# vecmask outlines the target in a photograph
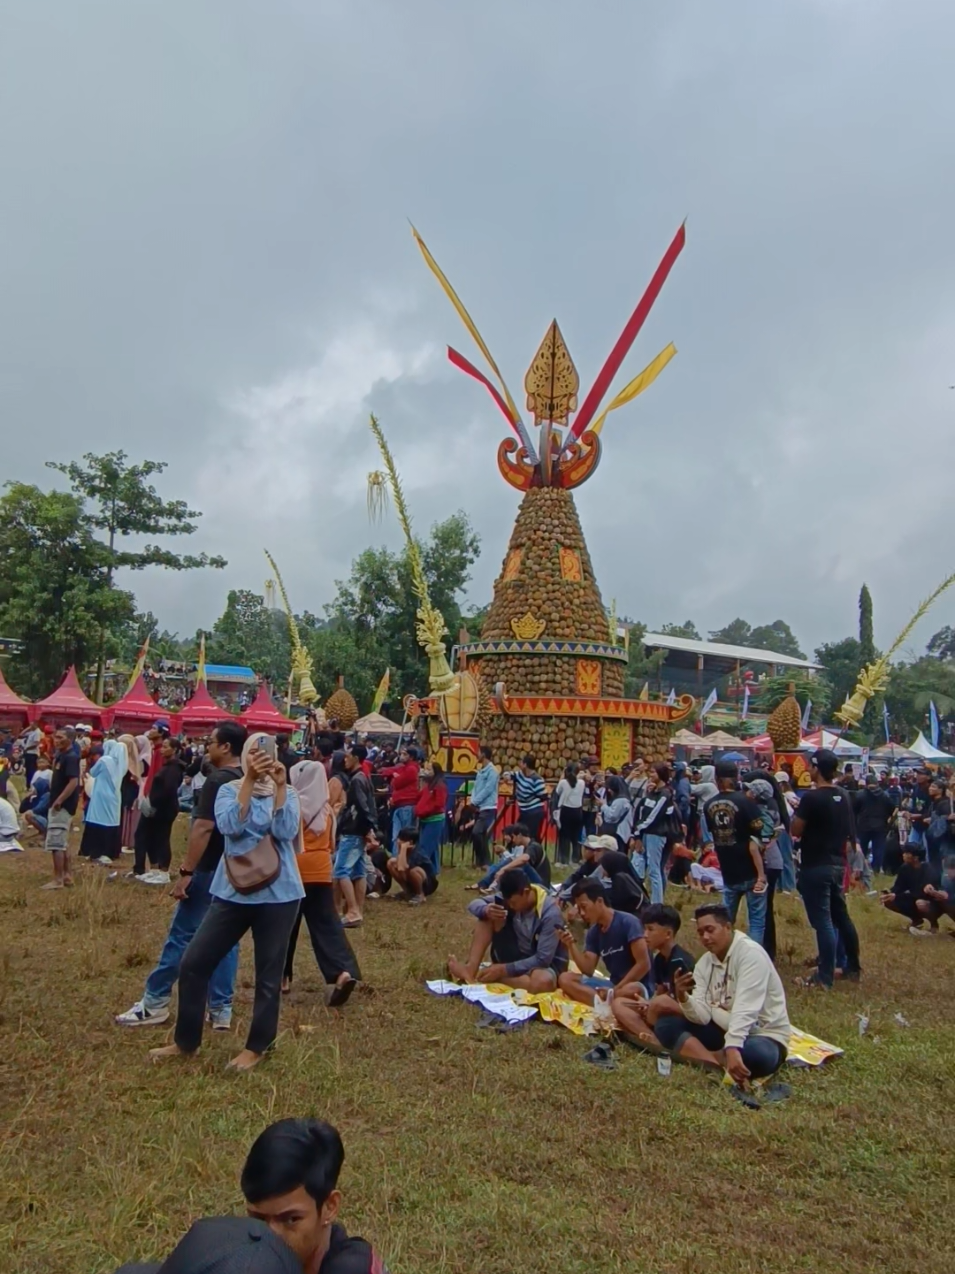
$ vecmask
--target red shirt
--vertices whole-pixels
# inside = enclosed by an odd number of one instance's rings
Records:
[[[415,805],[418,799],[419,789],[419,776],[420,768],[417,762],[409,761],[399,766],[382,769],[381,774],[390,780],[390,796],[392,807],[397,808]]]
[[[422,820],[444,815],[447,807],[447,787],[443,782],[439,781],[432,786],[426,784],[419,793],[414,812],[417,817]]]

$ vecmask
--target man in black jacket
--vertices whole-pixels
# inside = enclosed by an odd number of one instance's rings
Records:
[[[926,885],[935,890],[940,886],[940,875],[938,867],[926,862],[925,850],[919,845],[909,844],[903,847],[901,868],[890,890],[881,895],[882,905],[887,909],[905,916],[910,922],[909,932],[920,936],[937,928],[937,920],[930,920],[930,930],[923,930],[922,925],[926,917],[917,906],[918,902],[927,899]]]
[[[854,809],[858,842],[864,855],[870,856],[873,872],[882,872],[888,826],[894,814],[895,807],[890,796],[882,789],[876,776],[870,773],[864,790],[855,796]]]
[[[362,923],[366,884],[366,847],[371,847],[369,838],[377,840],[377,807],[373,784],[362,768],[368,750],[362,745],[356,745],[345,754],[344,765],[348,782],[346,804],[338,823],[338,841],[333,868],[333,878],[344,899],[346,910],[343,922],[344,928],[354,928]]]

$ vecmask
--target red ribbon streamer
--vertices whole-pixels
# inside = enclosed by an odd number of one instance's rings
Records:
[[[451,347],[448,347],[448,358],[451,363],[481,383],[487,388],[517,436],[521,438],[520,432],[511,414],[506,402],[498,390],[486,376],[463,356]]]
[[[651,281],[615,345],[587,396],[578,414],[569,436],[572,440],[579,438],[590,423],[620,366],[630,349],[657,298],[670,271],[685,244],[685,224],[681,226],[658,266]]]

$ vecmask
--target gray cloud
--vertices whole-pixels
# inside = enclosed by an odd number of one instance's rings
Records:
[[[45,482],[44,460],[111,448],[170,461],[167,488],[205,510],[198,545],[231,558],[223,575],[136,578],[139,600],[183,632],[213,623],[229,586],[263,586],[265,544],[277,555],[296,607],[319,610],[362,546],[395,538],[394,523],[368,527],[363,482],[378,460],[364,420],[376,409],[392,441],[420,527],[464,506],[485,538],[471,596],[484,601],[501,562],[517,500],[495,472],[503,421],[483,391],[444,363],[445,341],[473,356],[468,338],[418,256],[406,224],[411,216],[471,309],[515,394],[549,319],[557,314],[585,386],[596,373],[679,222],[688,215],[688,245],[625,367],[632,375],[672,338],[681,353],[646,395],[607,423],[603,464],[577,498],[605,598],[651,623],[692,616],[703,630],[742,614],[757,622],[785,616],[806,647],[851,631],[863,578],[875,594],[877,637],[885,642],[948,568],[955,274],[951,244],[954,10],[929,0],[823,0],[573,4],[539,0],[466,6],[431,0],[140,5],[49,1],[7,8],[0,59],[0,109],[6,124],[0,248],[0,394],[10,475]],[[917,638],[954,617],[943,603]]]

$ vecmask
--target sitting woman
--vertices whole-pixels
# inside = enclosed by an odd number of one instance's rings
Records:
[[[252,933],[255,971],[253,1014],[245,1047],[229,1065],[240,1071],[251,1070],[274,1044],[278,1027],[282,979],[288,942],[305,893],[295,861],[299,843],[300,809],[298,794],[288,785],[285,767],[277,758],[275,740],[262,732],[249,735],[241,756],[243,779],[221,786],[216,798],[214,823],[224,836],[224,852],[211,883],[212,905],[183,955],[179,978],[179,1009],[173,1044],[150,1052],[152,1060],[195,1056],[201,1044],[209,982],[216,967],[249,929]]]

